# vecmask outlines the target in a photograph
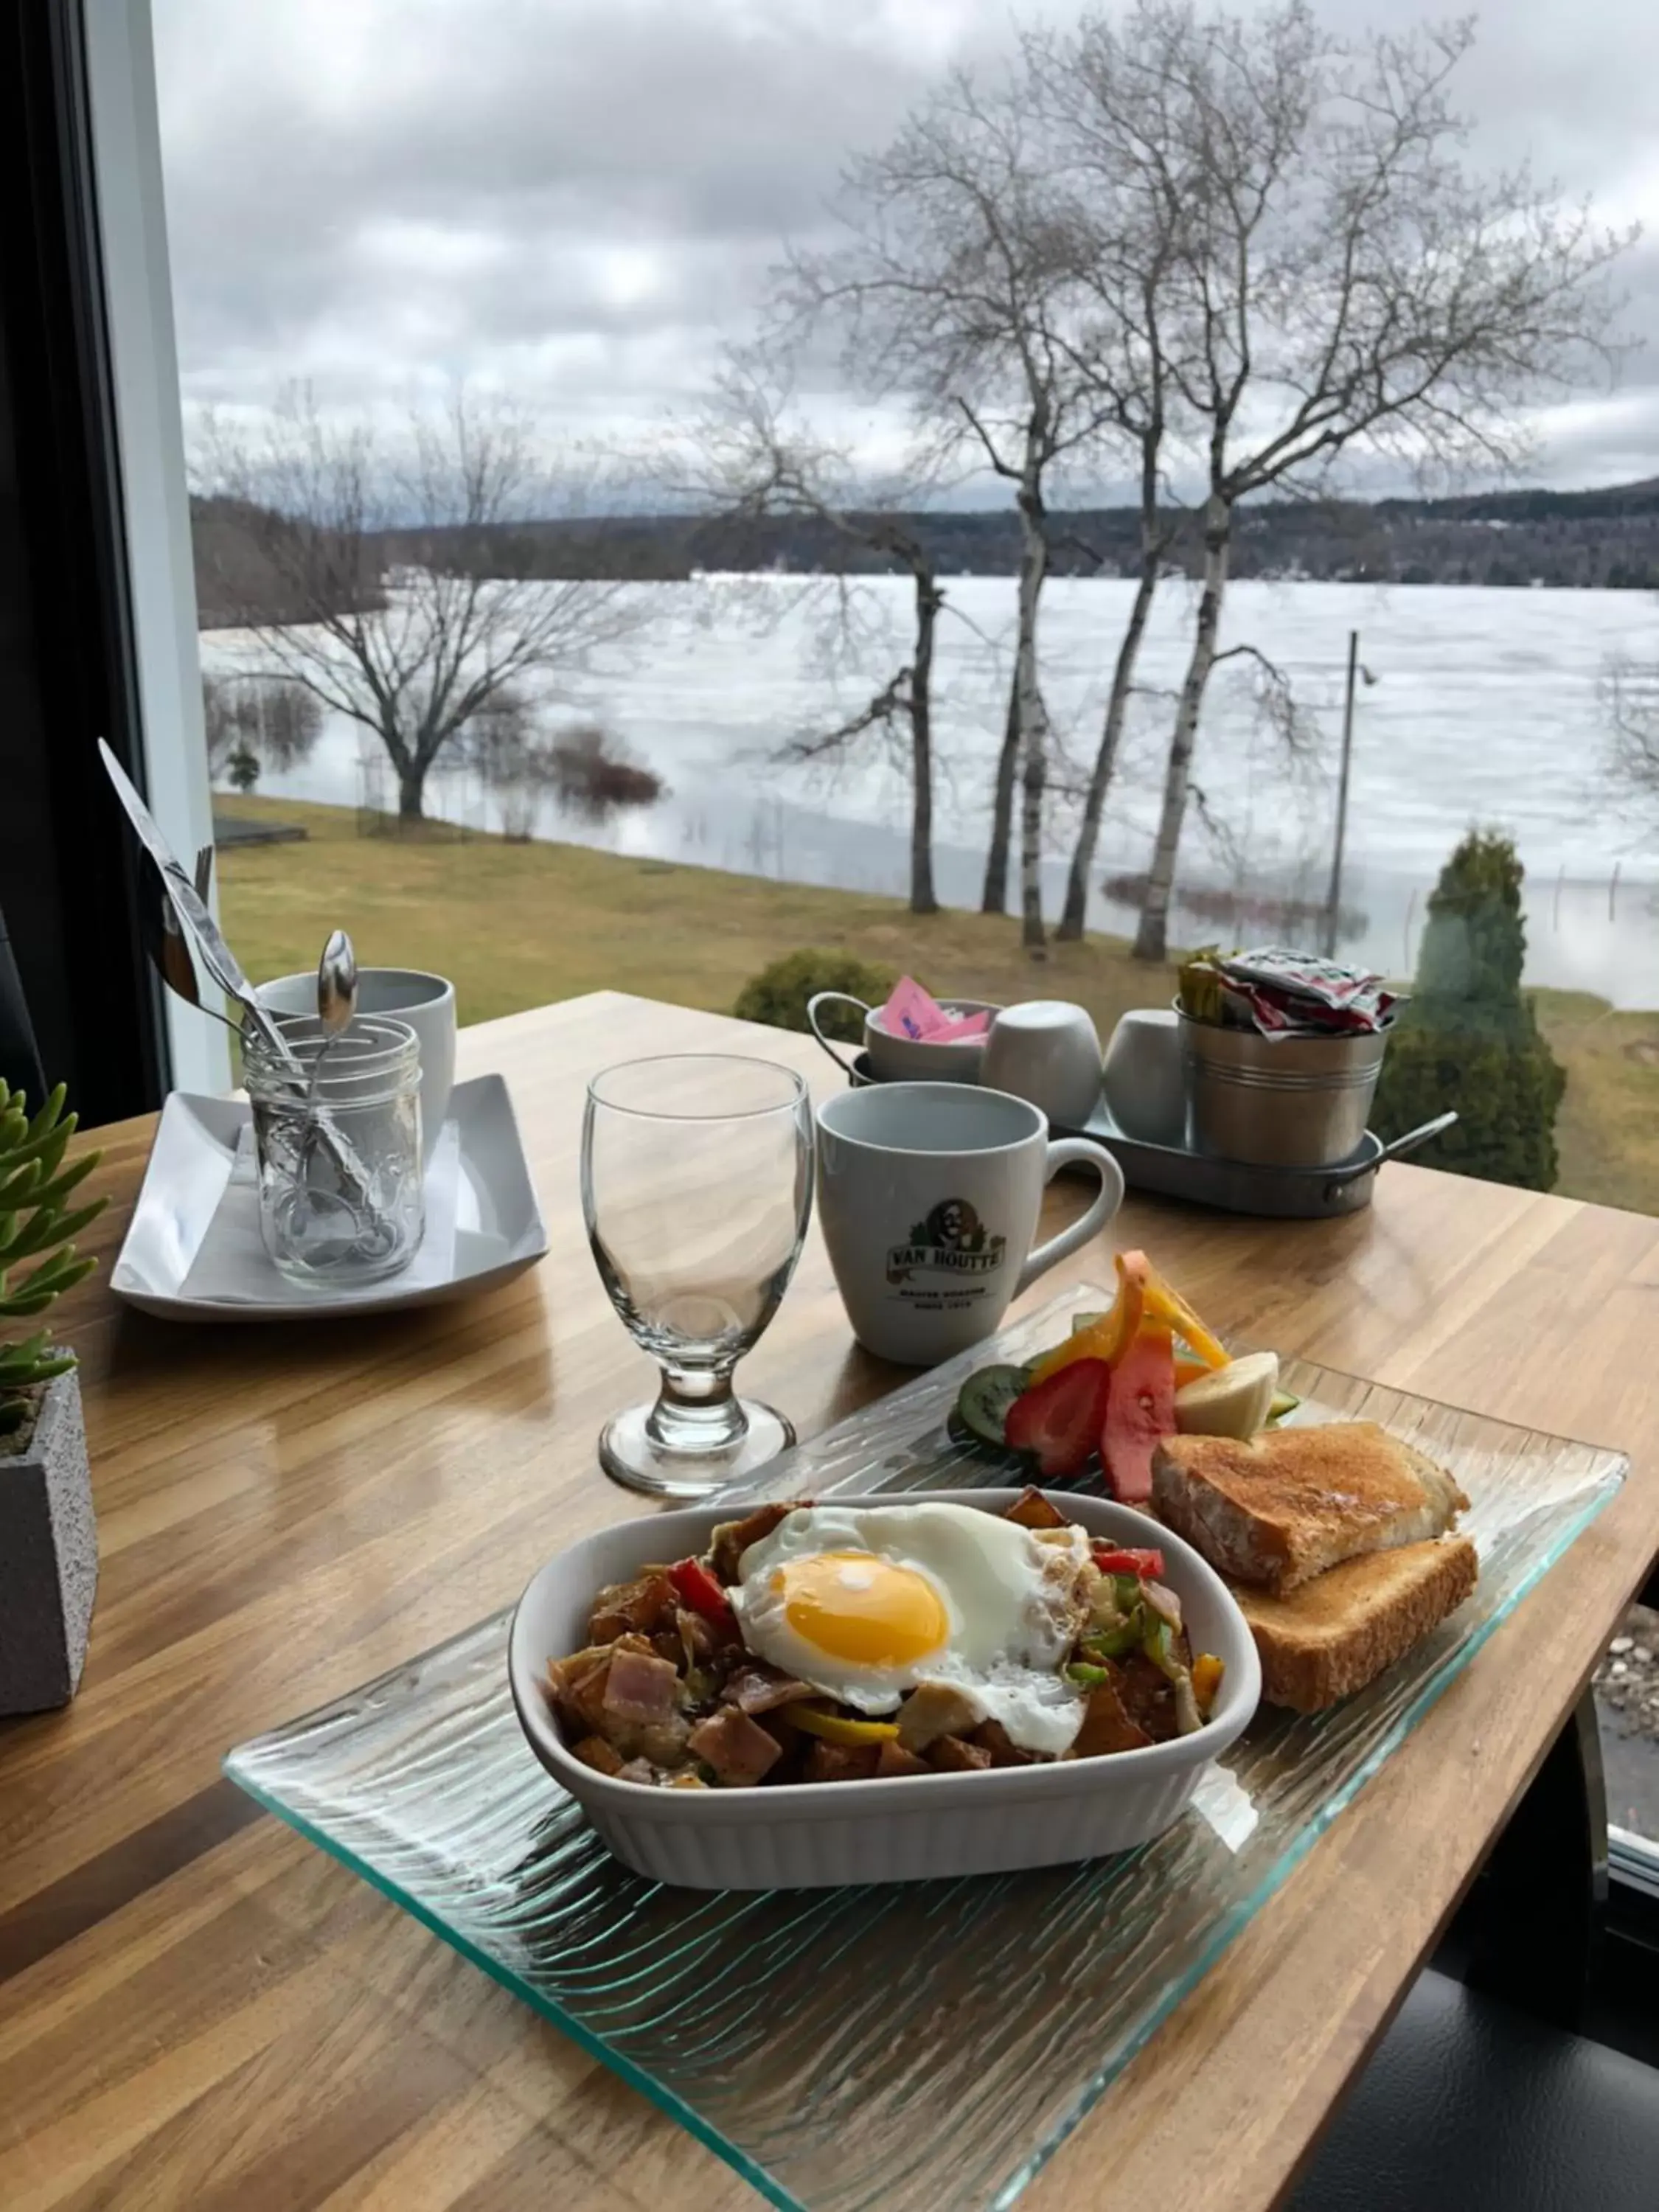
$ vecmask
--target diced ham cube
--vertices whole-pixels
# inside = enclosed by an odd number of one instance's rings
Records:
[[[875,1771],[878,1778],[920,1774],[930,1771],[925,1760],[893,1739],[881,1743]]]
[[[781,1747],[772,1735],[735,1706],[723,1706],[693,1729],[687,1741],[687,1749],[711,1768],[720,1783],[732,1788],[757,1784],[781,1755]]]
[[[975,1729],[971,1741],[989,1753],[992,1765],[1000,1767],[1020,1765],[1034,1762],[1037,1755],[1014,1744],[1002,1724],[995,1720],[986,1720]]]
[[[619,1647],[613,1652],[603,1695],[604,1708],[611,1717],[644,1726],[665,1722],[675,1711],[679,1675],[674,1665],[647,1650],[643,1653]]]
[[[746,1713],[757,1715],[818,1695],[809,1686],[767,1666],[760,1665],[742,1668],[729,1679],[722,1693],[723,1699]]]
[[[930,1748],[930,1761],[935,1771],[946,1771],[986,1770],[992,1765],[992,1753],[979,1745],[969,1742],[957,1735],[947,1734],[939,1738]]]
[[[805,1782],[838,1782],[873,1778],[878,1770],[881,1750],[887,1746],[878,1744],[837,1745],[821,1740],[814,1742],[802,1773]]]

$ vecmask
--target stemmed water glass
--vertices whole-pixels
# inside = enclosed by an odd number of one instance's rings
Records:
[[[599,1073],[588,1086],[582,1139],[581,1193],[591,1248],[609,1295],[635,1340],[660,1363],[660,1390],[654,1402],[632,1406],[607,1422],[599,1441],[600,1464],[618,1482],[658,1496],[698,1498],[763,1463],[795,1440],[790,1423],[772,1407],[734,1395],[732,1372],[775,1314],[800,1254],[811,1205],[813,1127],[806,1085],[788,1068],[732,1054],[661,1055],[619,1064]]]

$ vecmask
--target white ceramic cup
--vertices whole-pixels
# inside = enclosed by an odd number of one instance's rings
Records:
[[[1036,1105],[1053,1124],[1078,1130],[1088,1122],[1100,1103],[1103,1054],[1094,1021],[1084,1007],[1066,1001],[1045,1000],[1025,1001],[1000,1010],[994,1021],[980,1069],[979,1080],[985,1087],[1006,1092]]]
[[[1043,1114],[1027,1102],[978,1087],[933,1083],[870,1086],[835,1095],[818,1108],[817,1189],[819,1216],[838,1286],[858,1341],[879,1357],[908,1364],[929,1365],[963,1351],[996,1331],[1012,1300],[1040,1274],[1104,1228],[1122,1202],[1124,1178],[1109,1152],[1085,1139],[1050,1141]],[[1101,1194],[1080,1219],[1033,1251],[1044,1186],[1061,1165],[1089,1164],[1101,1177]]]
[[[1104,1102],[1114,1123],[1125,1135],[1146,1142],[1181,1148],[1186,1144],[1187,1097],[1178,1014],[1168,1008],[1133,1009],[1120,1018],[1106,1049],[1103,1080]]]
[[[972,1084],[980,1081],[985,1035],[936,1043],[890,1032],[881,1024],[880,1012],[850,994],[828,990],[813,994],[807,1006],[808,1022],[817,1042],[847,1073],[857,1079],[854,1067],[819,1025],[817,1009],[834,1001],[854,1007],[864,1018],[863,1042],[873,1077],[879,1081],[939,1081]],[[985,1012],[994,1018],[998,1010],[992,1002],[951,998],[944,1003],[964,1016]]]
[[[428,972],[368,966],[359,969],[357,1009],[359,1013],[395,1016],[415,1030],[420,1049],[420,1096],[423,1158],[429,1162],[442,1127],[453,1082],[457,1027],[455,988],[447,979]],[[257,987],[256,996],[271,1012],[314,1015],[317,1010],[317,978],[314,972],[286,975]]]

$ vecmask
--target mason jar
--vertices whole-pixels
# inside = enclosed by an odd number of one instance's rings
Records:
[[[244,1079],[252,1109],[262,1239],[273,1264],[289,1279],[313,1285],[366,1284],[393,1274],[410,1263],[424,1230],[419,1045],[411,1026],[389,1017],[360,1016],[331,1038],[314,1017],[277,1017],[277,1026],[295,1059],[288,1064],[262,1036],[250,1031],[244,1043]]]

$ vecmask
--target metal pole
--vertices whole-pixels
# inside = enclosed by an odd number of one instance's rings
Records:
[[[1334,958],[1337,949],[1346,828],[1349,794],[1353,720],[1359,635],[1357,629],[1350,632],[1348,652],[1335,832],[1327,904],[1324,951],[1326,958]]]

